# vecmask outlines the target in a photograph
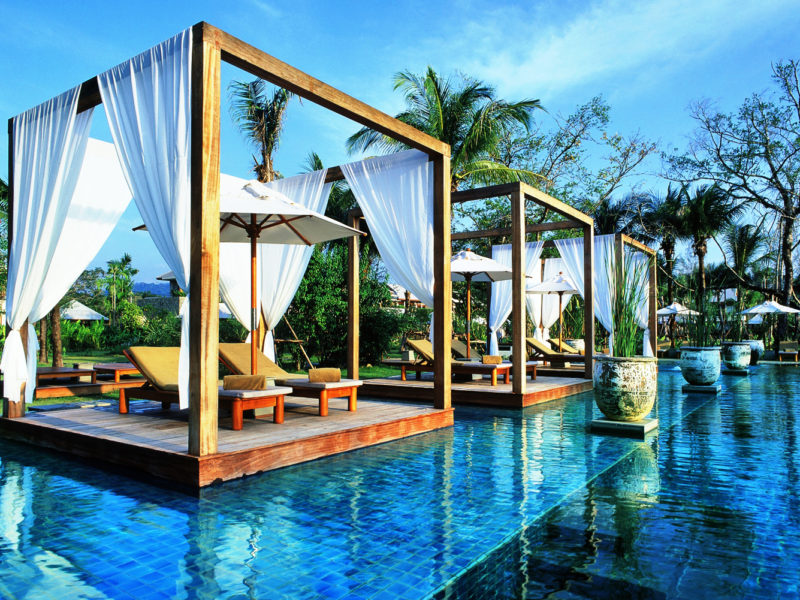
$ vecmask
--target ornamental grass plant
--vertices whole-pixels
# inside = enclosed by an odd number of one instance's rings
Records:
[[[612,279],[611,299],[613,326],[613,356],[623,358],[630,358],[640,354],[643,335],[639,325],[639,312],[646,300],[648,289],[648,274],[652,258],[643,254],[623,251],[621,256],[617,257],[615,249],[613,265],[606,264],[606,269],[615,271]]]

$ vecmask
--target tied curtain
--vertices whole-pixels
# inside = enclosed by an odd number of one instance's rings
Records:
[[[498,281],[491,284],[491,296],[489,322],[489,355],[497,355],[499,351],[498,331],[511,313],[512,295],[512,280]],[[526,275],[531,276],[537,271],[542,250],[543,242],[526,243]],[[502,245],[496,245],[492,247],[492,259],[507,267],[511,267],[512,247],[509,243]],[[532,294],[526,294],[526,306],[530,313],[530,305],[529,300]],[[526,288],[530,286],[530,279],[526,279]]]
[[[300,284],[314,249],[312,245],[258,244],[257,255],[257,304],[260,308],[268,331],[264,346],[265,353],[271,360],[275,360],[273,330],[287,310]],[[250,244],[225,243],[220,246],[220,289],[222,297],[236,319],[249,329],[250,325]],[[250,183],[256,191],[261,187],[280,192],[292,201],[324,215],[328,202],[332,183],[325,183],[327,169],[317,171],[266,183]],[[222,176],[222,194],[228,189],[241,189],[248,181],[228,176]]]
[[[652,357],[654,356],[650,341],[649,316],[649,296],[650,280],[649,257],[641,252],[630,252],[626,254],[624,264],[628,280],[633,280],[641,274],[636,272],[644,269],[645,275],[641,282],[641,288],[640,301],[637,310],[638,327],[644,330],[643,339],[643,348],[642,355],[646,357]]]
[[[424,304],[432,308],[434,280],[433,257],[433,168],[425,153],[415,150],[410,150],[399,153],[369,159],[359,162],[342,165],[342,171],[362,210],[378,250],[391,278],[416,296]]]
[[[77,114],[79,86],[15,117],[12,124],[14,169],[13,237],[9,255],[6,312],[11,330],[7,336],[0,365],[4,375],[4,395],[12,402],[21,402],[20,385],[26,382],[25,401],[32,401],[35,388],[38,344],[31,316],[46,283],[48,272],[58,248],[59,237],[66,221],[86,149],[92,117],[91,109]],[[28,349],[23,347],[21,329],[28,319]]]
[[[155,245],[165,262],[174,273],[178,284],[183,290],[190,291],[190,135],[191,115],[190,98],[192,29],[187,29],[178,35],[98,76],[99,88],[119,160],[140,214]],[[189,358],[188,346],[189,328],[189,303],[188,298],[181,311],[182,322],[179,379],[180,408],[188,408]]]

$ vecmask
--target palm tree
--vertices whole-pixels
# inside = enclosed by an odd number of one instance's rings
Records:
[[[599,235],[621,233],[632,234],[637,221],[637,208],[642,202],[641,195],[633,193],[618,200],[607,198],[602,199],[596,206],[592,214],[594,221],[595,234]]]
[[[263,80],[257,79],[250,82],[233,81],[229,86],[229,93],[231,116],[241,131],[258,149],[260,157],[253,155],[254,166],[253,170],[260,182],[273,182],[277,174],[273,165],[273,154],[278,147],[287,105],[294,94],[282,88],[277,88],[270,92],[269,84]]]
[[[686,196],[686,187],[675,188],[670,184],[664,197],[660,198],[652,196],[641,216],[641,229],[648,243],[659,242],[660,248],[664,256],[667,285],[667,304],[672,304],[675,300],[675,283],[674,276],[676,244],[682,233],[684,215],[684,200]],[[669,318],[669,331],[671,347],[675,348],[675,319],[674,315]]]
[[[528,128],[534,111],[543,108],[538,100],[529,99],[516,102],[510,102],[496,98],[494,88],[474,79],[465,76],[441,78],[430,66],[423,76],[404,71],[395,75],[394,89],[404,92],[407,109],[396,115],[397,119],[451,146],[451,190],[455,191],[465,184],[492,184],[516,181],[534,181],[539,176],[532,171],[508,167],[495,160],[502,135],[512,126],[520,124]],[[405,144],[368,128],[362,128],[347,140],[348,151],[353,152],[374,149],[387,153],[407,148]]]
[[[730,223],[722,232],[721,238],[727,266],[735,276],[735,285],[737,293],[736,312],[738,317],[744,307],[743,289],[741,285],[742,280],[754,280],[754,269],[765,258],[762,253],[766,244],[766,236],[760,228],[752,224]],[[737,317],[737,337],[741,335],[741,321]]]
[[[704,301],[706,288],[705,257],[707,253],[707,241],[729,225],[743,211],[743,206],[735,202],[727,192],[716,185],[703,185],[696,187],[693,194],[686,194],[684,201],[683,218],[681,222],[680,237],[689,240],[698,261],[697,297]]]

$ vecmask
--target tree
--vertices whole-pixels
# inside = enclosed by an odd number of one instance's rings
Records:
[[[111,305],[111,323],[115,323],[118,317],[118,301],[132,302],[133,298],[133,276],[137,274],[139,270],[132,267],[132,257],[126,252],[120,259],[107,261],[107,269],[105,275],[99,282],[104,286]]]
[[[691,115],[698,124],[687,154],[668,157],[668,177],[684,181],[712,181],[725,188],[734,199],[756,203],[779,218],[780,258],[783,278],[770,290],[782,303],[800,305],[794,289],[794,268],[792,256],[797,245],[794,240],[795,222],[800,213],[800,81],[798,60],[790,60],[772,65],[773,90],[753,95],[746,99],[735,113],[722,113],[708,102],[698,102],[691,108]]]
[[[394,89],[405,93],[406,109],[395,118],[450,145],[451,150],[451,190],[455,191],[467,185],[481,185],[520,181],[534,181],[538,175],[532,171],[510,167],[496,160],[501,139],[513,125],[518,125],[527,129],[530,125],[533,112],[543,108],[538,100],[528,99],[514,102],[498,99],[494,88],[480,81],[461,75],[444,79],[429,66],[423,76],[404,71],[395,74]],[[405,144],[366,127],[353,134],[347,141],[347,148],[351,152],[373,149],[389,153],[407,148]]]
[[[294,94],[282,88],[271,89],[268,83],[260,79],[249,82],[232,81],[229,87],[229,93],[231,116],[242,133],[258,148],[259,157],[253,155],[254,166],[253,170],[260,182],[272,182],[277,176],[273,163],[273,155],[278,146],[288,103]]]
[[[690,241],[692,249],[697,258],[698,272],[696,293],[699,299],[704,300],[706,287],[705,257],[707,253],[707,242],[737,217],[742,211],[742,205],[736,203],[728,193],[717,185],[702,185],[696,187],[694,193],[685,195],[683,215],[680,233],[682,238]]]

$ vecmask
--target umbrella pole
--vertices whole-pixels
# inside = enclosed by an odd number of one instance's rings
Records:
[[[251,374],[257,374],[257,349],[258,351],[257,331],[258,323],[256,313],[257,258],[257,249],[256,226],[255,215],[251,215],[251,221],[252,231],[250,231],[251,261],[251,359]]]
[[[466,331],[467,353],[467,358],[470,359],[470,341],[471,319],[471,276],[467,274],[466,278],[467,284],[467,318]]]

